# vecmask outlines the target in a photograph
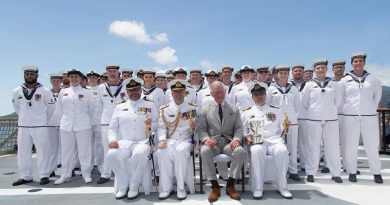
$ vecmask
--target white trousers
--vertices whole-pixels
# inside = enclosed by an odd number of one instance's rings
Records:
[[[319,163],[321,154],[321,141],[323,142],[324,152],[328,167],[332,176],[340,176],[341,168],[340,154],[339,141],[339,128],[338,121],[310,121],[310,119],[307,123],[308,127],[308,134],[310,138],[307,143],[308,153],[305,167],[307,175],[316,175],[318,170]]]
[[[308,135],[307,130],[308,132],[307,124],[307,120],[298,120],[298,144],[299,152],[300,164],[301,168],[305,167],[306,157],[309,153],[307,151]]]
[[[115,175],[115,183],[118,190],[125,190],[128,188],[132,191],[137,191],[144,177],[150,176],[150,169],[148,165],[148,158],[150,151],[150,146],[146,144],[138,144],[136,143],[131,145],[128,148],[120,147],[117,149],[109,149],[108,153],[106,157],[107,161],[112,169]],[[130,160],[131,170],[127,170],[126,162]],[[150,189],[145,187],[144,187],[144,189]],[[128,173],[131,172],[131,174]]]
[[[250,146],[251,158],[251,166],[252,188],[253,192],[257,190],[263,190],[264,180],[266,170],[267,166],[266,161],[267,156],[273,156],[276,170],[273,171],[276,173],[276,185],[282,188],[287,189],[287,180],[286,175],[288,167],[289,160],[288,151],[286,147],[283,143],[273,143],[263,142],[263,144],[258,144]]]
[[[344,130],[342,129],[345,129],[344,124],[344,116],[342,115],[338,115],[339,121],[339,133],[340,149],[341,161],[343,169],[346,169],[346,165],[345,160],[346,162],[345,151],[345,143]]]
[[[72,132],[61,130],[61,156],[62,172],[61,177],[71,177],[72,171],[75,166],[75,164],[78,160],[80,162],[80,166],[83,177],[91,177],[92,163],[92,129],[85,129],[87,130],[75,131],[70,131]]]
[[[94,165],[98,166],[99,173],[100,172],[102,172],[104,157],[104,152],[102,143],[101,130],[101,125],[93,125],[92,128],[92,146],[93,160]]]
[[[344,130],[345,150],[345,160],[347,172],[351,174],[356,174],[357,168],[357,159],[359,140],[360,134],[362,137],[366,154],[367,155],[371,174],[381,174],[381,165],[379,157],[379,125],[377,116],[344,116],[343,119],[344,127],[343,132]]]
[[[103,151],[104,152],[103,155],[104,155],[102,169],[100,170],[101,174],[101,177],[108,178],[111,176],[111,168],[108,162],[107,161],[107,155],[109,151],[108,142],[108,132],[109,126],[101,126],[101,132]]]
[[[19,127],[18,130],[17,140],[18,146],[18,166],[20,178],[27,180],[33,180],[32,155],[31,151],[34,143],[35,145],[37,154],[37,158],[38,170],[40,178],[48,177],[52,171],[52,165],[50,160],[50,156],[52,152],[50,145],[51,142],[47,127],[39,127],[29,128]]]
[[[176,140],[174,141],[167,140],[167,147],[164,149],[159,149],[157,154],[160,167],[160,171],[159,192],[171,192],[173,189],[173,177],[176,176],[177,190],[185,190],[185,182],[189,188],[191,193],[194,193],[194,186],[192,161],[190,157],[190,153],[192,148],[192,144],[188,142]]]
[[[289,127],[289,131],[287,135],[287,147],[290,154],[289,157],[289,165],[288,170],[290,174],[297,174],[298,172],[297,158],[298,140],[298,126],[296,125],[292,125]],[[282,136],[283,138],[285,137],[283,136]]]
[[[60,164],[60,132],[59,127],[49,127],[48,130],[49,134],[51,151],[50,158],[50,163],[52,166],[52,171],[54,171],[57,169],[57,165]]]

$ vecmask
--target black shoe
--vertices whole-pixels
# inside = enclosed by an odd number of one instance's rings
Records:
[[[289,178],[295,181],[301,181],[301,179],[298,174],[289,174]]]
[[[156,181],[159,185],[159,176],[156,176]]]
[[[383,184],[383,180],[381,175],[380,174],[378,175],[374,175],[374,179],[375,183],[382,184]]]
[[[28,183],[34,181],[32,180],[18,179],[17,181],[13,182],[12,186],[17,186]]]
[[[328,167],[324,167],[321,171],[321,173],[329,173],[330,171]]]
[[[356,172],[357,175],[360,175],[360,171],[358,169]]]
[[[342,179],[340,178],[342,177],[332,177],[332,180],[336,182],[337,183],[343,183]]]
[[[109,181],[111,179],[107,178],[101,177],[97,180],[97,184],[103,184]]]
[[[76,176],[75,175],[75,171],[73,169],[72,171],[72,177]]]
[[[40,179],[40,185],[44,185],[50,183],[49,177],[44,177]]]
[[[352,182],[357,182],[356,174],[349,174],[349,181]]]
[[[59,164],[58,163],[57,168],[61,168],[61,166],[63,165]]]
[[[55,177],[55,172],[53,171],[50,175],[49,177]]]
[[[305,172],[305,168],[301,168],[301,171],[304,172]]]
[[[312,175],[307,175],[307,180],[306,178],[307,182],[314,182],[314,176]]]

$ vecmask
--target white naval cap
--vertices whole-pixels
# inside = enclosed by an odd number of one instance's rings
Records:
[[[318,65],[323,65],[327,66],[328,64],[328,60],[324,58],[317,58],[319,59],[315,59],[313,62],[313,68],[314,68]]]
[[[172,80],[172,81],[168,83],[167,87],[172,90],[175,90],[186,89],[188,82],[184,80]]]
[[[111,69],[115,69],[119,70],[120,66],[121,65],[115,64],[109,64],[107,65],[106,66],[106,70]]]
[[[193,73],[200,73],[202,76],[202,69],[201,69],[197,67],[190,69],[190,74]]]
[[[175,69],[173,73],[174,76],[178,74],[183,74],[187,75],[187,71],[183,68],[182,67],[179,67],[175,68]]]
[[[24,72],[29,71],[33,71],[37,73],[39,72],[39,68],[35,66],[26,66],[22,67],[22,69]]]
[[[133,72],[133,70],[129,68],[125,68],[123,69],[122,70],[122,74],[125,73],[127,73],[132,74]]]
[[[240,70],[240,72],[248,71],[253,72],[254,72],[254,70],[252,66],[248,65],[243,65]]]
[[[142,87],[144,85],[144,81],[142,79],[138,78],[130,78],[125,80],[121,83],[126,87],[126,89],[130,90],[138,87]]]
[[[361,58],[366,59],[367,55],[366,52],[362,51],[357,51],[359,52],[355,52],[351,53],[351,63],[354,59],[358,58]]]
[[[264,71],[269,71],[269,66],[267,65],[261,65],[257,66],[257,70],[256,68],[257,72]]]
[[[251,93],[262,92],[266,92],[268,88],[267,84],[262,82],[260,82],[256,80],[248,87],[248,91]]]
[[[151,68],[146,68],[142,69],[142,74],[148,74],[155,75],[156,74],[156,70]]]
[[[167,75],[168,74],[162,73],[156,73],[155,77],[158,78],[164,78],[165,79]]]
[[[346,61],[342,59],[338,59],[340,60],[336,60],[332,62],[332,65],[333,67],[337,65],[345,65],[346,63]]]
[[[205,75],[206,77],[213,76],[218,77],[219,75],[219,73],[214,69],[211,69],[207,70],[207,71]]]
[[[281,65],[276,65],[275,68],[274,67],[276,73],[280,71],[290,71],[290,67],[287,65],[279,64]]]
[[[300,68],[304,69],[305,68],[304,64],[295,64],[291,66],[291,70],[294,70],[296,68]]]
[[[223,65],[221,69],[221,71],[222,71],[226,69],[230,69],[232,71],[235,69],[230,65]]]
[[[62,79],[63,78],[63,74],[61,73],[50,73],[49,75],[50,79],[55,79],[53,78]]]

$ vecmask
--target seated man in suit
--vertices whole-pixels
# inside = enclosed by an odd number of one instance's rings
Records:
[[[196,131],[200,139],[203,144],[201,148],[201,156],[206,168],[206,172],[209,176],[207,178],[211,178],[212,190],[208,197],[209,202],[213,202],[217,201],[220,194],[220,187],[217,180],[213,157],[221,153],[225,154],[231,157],[231,163],[228,181],[226,187],[226,192],[232,199],[239,200],[241,195],[234,188],[235,181],[238,177],[246,157],[246,153],[241,145],[240,146],[243,136],[242,124],[239,109],[234,105],[225,102],[225,89],[223,84],[217,80],[211,84],[211,94],[214,99],[214,103],[209,103],[207,106],[203,107],[198,119],[198,125]]]

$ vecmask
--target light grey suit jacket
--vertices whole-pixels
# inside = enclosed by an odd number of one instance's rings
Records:
[[[203,108],[198,118],[198,125],[195,132],[197,133],[202,143],[207,139],[210,138],[218,142],[222,136],[226,138],[229,142],[234,139],[238,140],[242,142],[243,135],[242,120],[241,122],[240,112],[237,106],[225,102],[223,108],[223,118],[221,123],[219,116],[218,109],[215,103],[211,103]]]

